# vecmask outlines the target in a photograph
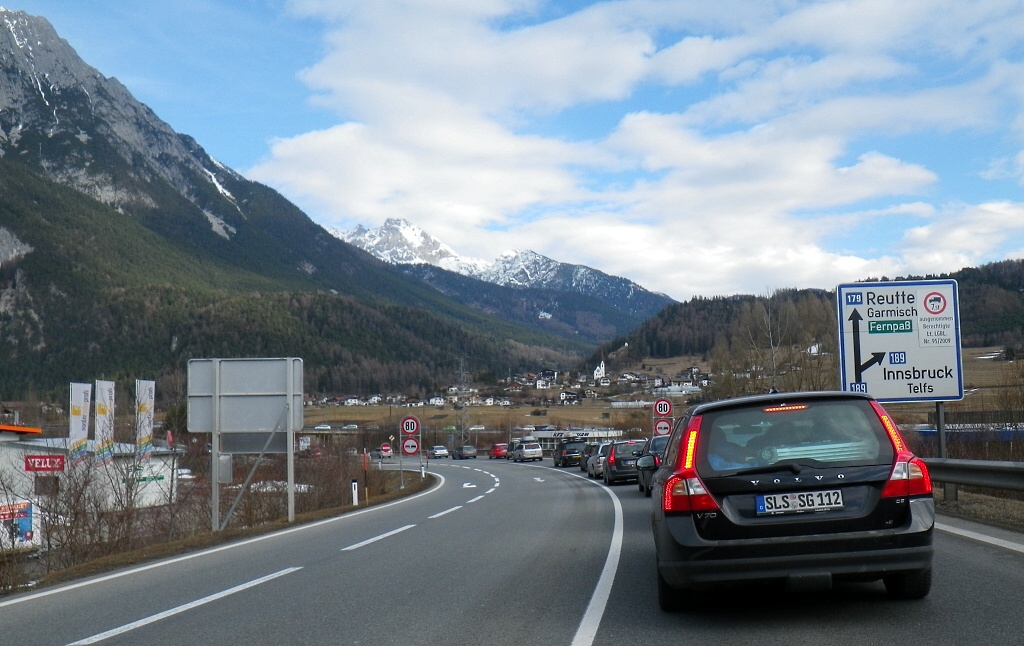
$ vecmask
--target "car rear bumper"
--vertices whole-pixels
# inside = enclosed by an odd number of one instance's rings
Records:
[[[629,480],[636,480],[638,476],[638,472],[634,469],[633,470],[627,469],[606,469],[608,468],[602,470],[602,476],[606,472],[608,480],[611,482],[617,482]]]
[[[839,578],[875,580],[897,572],[921,571],[931,567],[933,558],[934,504],[930,498],[911,502],[911,520],[903,528],[838,534],[823,534],[793,537],[728,541],[707,541],[698,535],[692,518],[688,515],[654,517],[653,523],[658,571],[667,583],[674,588],[698,588],[746,581]]]

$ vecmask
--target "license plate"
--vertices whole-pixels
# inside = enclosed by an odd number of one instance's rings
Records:
[[[821,491],[760,495],[756,497],[757,514],[780,514],[830,510],[843,508],[842,490],[827,490]]]
[[[627,461],[623,461],[623,466],[626,467],[634,467],[635,465],[635,461],[633,460],[625,460]]]

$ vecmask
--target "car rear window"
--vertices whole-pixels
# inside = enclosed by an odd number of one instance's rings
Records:
[[[848,466],[892,463],[893,449],[877,415],[866,400],[850,399],[830,401],[814,401],[785,406],[761,406],[709,411],[703,418],[700,431],[698,457],[703,471],[723,472],[766,467],[779,463],[818,466]]]
[[[647,448],[647,452],[659,452],[664,451],[665,447],[667,444],[670,436],[666,435],[653,437]]]

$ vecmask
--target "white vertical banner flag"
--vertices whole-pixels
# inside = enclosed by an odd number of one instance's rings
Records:
[[[147,380],[136,380],[136,455],[143,459],[148,459],[153,451],[153,432],[155,397],[155,381]]]
[[[114,403],[115,383],[111,381],[96,380],[95,421],[96,462],[101,465],[105,465],[113,461],[114,447]]]
[[[91,408],[92,384],[70,383],[69,447],[68,448],[72,464],[78,464],[87,457],[89,423]]]

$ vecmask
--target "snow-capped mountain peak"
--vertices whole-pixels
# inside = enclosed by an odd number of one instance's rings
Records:
[[[459,255],[452,248],[432,237],[421,229],[406,220],[397,218],[389,218],[378,228],[368,229],[360,225],[350,231],[343,231],[329,227],[326,229],[333,235],[368,252],[386,262],[394,264],[430,264],[453,272],[476,277],[489,266],[488,262]]]
[[[529,250],[508,250],[492,262],[462,256],[418,227],[402,219],[392,218],[376,229],[368,229],[360,225],[350,231],[327,228],[333,235],[372,254],[380,259],[393,264],[426,264],[498,285],[515,288],[557,290],[592,296],[611,303],[626,310],[632,310],[636,301],[644,301],[642,308],[656,308],[672,301],[667,296],[652,293],[628,279],[612,276],[586,266],[563,263]]]

